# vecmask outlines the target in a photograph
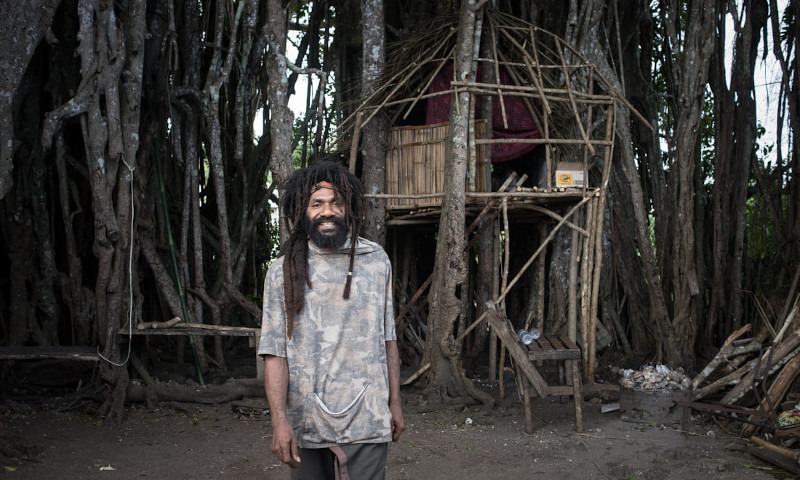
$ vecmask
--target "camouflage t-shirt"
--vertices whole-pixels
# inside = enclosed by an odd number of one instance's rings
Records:
[[[396,340],[393,315],[391,265],[384,250],[377,244],[358,237],[350,297],[347,301],[342,298],[349,261],[349,242],[337,252],[324,252],[309,242],[308,271],[312,288],[306,287],[305,304],[294,320],[292,339],[287,339],[283,283],[283,258],[275,259],[265,279],[262,326],[258,353],[288,358],[289,380],[287,399],[287,413],[301,448],[321,448],[338,444],[363,443],[381,443],[391,441],[391,416],[388,404],[389,397],[388,376],[385,341]]]

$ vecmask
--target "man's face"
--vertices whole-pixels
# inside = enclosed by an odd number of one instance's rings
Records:
[[[344,203],[340,195],[336,194],[332,188],[319,188],[311,194],[306,212],[305,227],[310,239],[320,248],[329,249],[341,247],[345,243],[347,236],[347,226],[344,220],[345,214]]]

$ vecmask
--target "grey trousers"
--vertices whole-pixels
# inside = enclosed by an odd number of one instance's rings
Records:
[[[342,445],[317,449],[300,449],[299,453],[301,461],[297,468],[291,469],[291,480],[384,480],[388,448],[388,443],[378,444],[360,444]]]

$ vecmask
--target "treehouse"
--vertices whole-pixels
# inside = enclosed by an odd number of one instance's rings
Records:
[[[489,289],[492,302],[515,329],[536,326],[542,332],[566,337],[580,345],[584,378],[592,379],[597,348],[610,340],[609,329],[598,320],[598,291],[602,253],[603,214],[613,150],[615,110],[623,100],[584,57],[556,36],[527,23],[495,13],[480,28],[481,48],[473,63],[473,75],[464,80],[454,79],[457,25],[443,24],[397,49],[387,63],[386,81],[352,115],[354,138],[377,114],[389,119],[385,191],[371,196],[386,201],[387,248],[393,261],[397,283],[398,332],[406,358],[422,351],[426,328],[426,296],[433,259],[432,253],[444,192],[452,100],[457,93],[469,92],[471,101],[467,175],[464,180],[467,246],[481,228],[495,228],[492,268],[481,270],[473,254],[464,292],[463,318],[453,335],[466,341],[465,348],[482,343],[486,313],[478,292]],[[490,378],[504,366],[503,349],[496,353],[496,339],[489,342]],[[357,147],[351,153],[351,167]],[[493,272],[490,278],[479,272]]]

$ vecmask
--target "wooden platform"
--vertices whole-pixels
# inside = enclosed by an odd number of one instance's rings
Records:
[[[490,192],[465,192],[465,215],[468,219],[477,215],[491,202],[495,203],[497,209],[505,199],[510,220],[514,222],[535,222],[540,221],[548,215],[546,211],[562,214],[577,203],[587,197],[599,195],[599,189],[595,188],[584,189],[580,188],[536,189],[525,188],[518,191]],[[441,206],[437,205],[416,206],[402,205],[393,205],[389,207],[387,202],[387,225],[396,226],[415,224],[438,223],[441,213]],[[390,200],[396,196],[387,194],[365,194],[367,198]],[[437,194],[436,200],[440,201],[444,194]],[[420,195],[427,198],[432,195]]]
[[[166,323],[157,322],[141,324],[131,331],[124,329],[119,331],[118,335],[122,341],[126,341],[129,336],[204,336],[248,337],[249,346],[256,347],[255,361],[258,380],[263,378],[263,362],[257,352],[257,345],[260,328],[250,327],[242,327],[194,323],[177,323],[171,321]]]
[[[29,346],[18,346],[16,347],[0,347],[0,360],[40,360],[44,359],[63,360],[86,361],[98,362],[99,356],[96,347],[72,346],[57,346],[51,347]]]
[[[166,328],[149,328],[135,329],[131,333],[127,330],[121,330],[117,333],[121,336],[128,336],[129,332],[134,335],[182,336],[196,335],[201,336],[235,336],[254,337],[258,336],[260,332],[260,328],[246,327],[220,326],[217,325],[205,324],[183,323]]]

